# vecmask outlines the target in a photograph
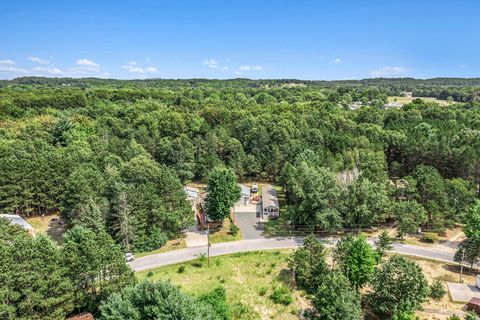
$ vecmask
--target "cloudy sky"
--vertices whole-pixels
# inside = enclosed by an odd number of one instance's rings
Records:
[[[373,77],[480,77],[480,25],[479,21],[480,1],[467,0],[337,1],[289,1],[237,0],[227,1],[156,1],[152,0],[122,1],[31,1],[0,1],[0,79],[9,79],[21,76],[76,77],[135,78],[237,78],[359,79]]]

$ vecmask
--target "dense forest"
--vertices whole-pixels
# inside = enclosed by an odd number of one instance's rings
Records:
[[[0,83],[0,210],[4,213],[16,213],[28,216],[60,212],[71,228],[76,225],[98,230],[105,229],[120,245],[139,251],[153,250],[192,224],[193,215],[182,189],[184,182],[206,181],[214,168],[225,165],[233,170],[239,180],[263,180],[281,184],[287,195],[286,213],[294,226],[333,231],[346,227],[366,227],[387,221],[399,221],[401,231],[414,232],[417,227],[438,231],[460,220],[463,213],[475,200],[480,179],[480,79],[371,79],[359,81],[231,80],[131,80],[21,78]],[[386,97],[410,90],[416,96],[450,97],[461,102],[443,106],[417,99],[401,108],[385,108]],[[354,111],[348,107],[354,102],[362,102],[364,107]]]

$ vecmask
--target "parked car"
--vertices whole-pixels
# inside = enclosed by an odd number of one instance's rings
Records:
[[[256,183],[254,183],[251,190],[253,194],[254,193],[257,193],[258,191],[258,184]]]
[[[125,256],[126,262],[130,262],[134,260],[134,255],[131,253],[125,253]]]

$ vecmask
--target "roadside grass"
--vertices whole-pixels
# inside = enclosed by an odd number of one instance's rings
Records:
[[[227,302],[231,307],[234,314],[234,319],[298,319],[301,307],[305,305],[304,299],[299,291],[293,290],[293,302],[289,305],[275,304],[270,298],[274,289],[282,286],[291,287],[286,259],[292,250],[275,250],[268,251],[245,252],[222,256],[212,257],[208,268],[205,258],[137,273],[137,277],[141,279],[148,279],[152,281],[170,281],[184,291],[195,296],[199,296],[219,286],[223,286],[226,290],[227,296]]]
[[[421,99],[427,102],[435,102],[445,106],[450,104],[447,100],[442,100],[430,97],[411,97],[395,96],[391,96],[393,97],[388,97],[388,102],[393,102],[395,101],[401,104],[406,104],[410,103],[415,99]]]
[[[230,227],[231,221],[227,218],[224,222],[222,228],[216,231],[211,231],[210,234],[210,241],[211,243],[215,243],[233,241],[241,240],[242,239],[242,235],[240,229],[238,232],[235,236],[230,233]]]
[[[186,243],[184,238],[178,238],[180,239],[175,239],[167,241],[165,245],[158,249],[153,251],[136,253],[133,255],[137,258],[153,254],[161,253],[169,251],[174,250],[185,248],[186,248]]]

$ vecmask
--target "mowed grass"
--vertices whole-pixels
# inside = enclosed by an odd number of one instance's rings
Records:
[[[290,276],[286,269],[287,265],[286,259],[291,251],[287,250],[277,250],[275,251],[263,251],[239,253],[211,258],[210,268],[205,261],[202,266],[195,266],[198,260],[175,265],[158,268],[151,271],[142,271],[137,274],[138,278],[142,279],[146,278],[152,281],[170,281],[185,292],[194,296],[199,296],[219,286],[223,286],[226,290],[228,302],[232,309],[236,319],[298,319],[301,306],[305,306],[305,300],[298,291],[293,291],[294,300],[292,304],[286,306],[273,303],[270,297],[274,288],[278,286],[285,286],[290,287]],[[185,271],[179,272],[183,267]]]
[[[242,239],[242,235],[240,229],[238,232],[235,236],[230,233],[230,228],[231,222],[229,218],[225,219],[225,220],[222,228],[218,230],[212,231],[210,233],[210,242],[213,243],[217,243],[224,242],[241,240]]]
[[[398,96],[394,96],[392,97],[388,97],[388,102],[393,102],[395,101],[403,105],[406,104],[410,103],[415,99],[419,99],[417,98],[424,100],[428,102],[435,102],[440,104],[441,105],[447,105],[449,104],[448,101],[429,97],[408,97]]]

